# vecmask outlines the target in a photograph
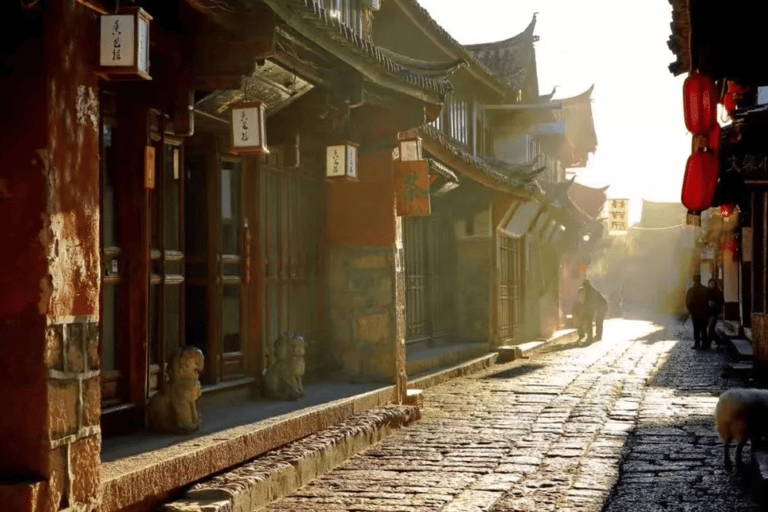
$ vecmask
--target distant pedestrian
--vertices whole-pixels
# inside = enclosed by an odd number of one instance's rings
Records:
[[[578,337],[579,342],[583,340],[586,334],[585,329],[585,319],[586,317],[584,313],[585,291],[584,287],[580,287],[577,293],[577,297],[574,301],[573,305],[572,314],[573,322],[577,329]]]
[[[692,277],[693,285],[687,290],[686,297],[686,308],[690,314],[693,325],[694,349],[707,349],[710,343],[707,334],[707,315],[709,311],[708,294],[708,289],[701,284],[701,276],[695,273]]]
[[[724,301],[723,291],[719,287],[717,279],[711,278],[708,282],[708,287],[707,291],[708,297],[707,330],[708,339],[715,342],[718,346],[722,345],[723,341],[717,333],[716,328],[717,322],[723,313]]]
[[[582,284],[585,291],[584,312],[585,310],[585,326],[587,333],[587,342],[593,341],[593,333],[592,324],[595,323],[595,331],[594,340],[598,341],[602,339],[603,327],[604,320],[607,313],[608,303],[605,297],[592,285],[588,279],[585,279]]]

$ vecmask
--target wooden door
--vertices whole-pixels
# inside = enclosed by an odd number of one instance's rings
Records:
[[[455,292],[456,280],[456,248],[452,222],[448,214],[434,213],[428,216],[418,217],[407,217],[403,219],[403,229],[406,283],[405,297],[406,301],[406,343],[426,342],[431,345],[437,342],[450,339],[455,332],[456,324]]]
[[[429,216],[424,218],[428,224],[426,233],[428,246],[427,279],[429,294],[429,306],[432,329],[431,334],[433,341],[449,340],[455,332],[457,316],[455,302],[457,256],[453,223],[449,215],[442,213],[433,213]]]
[[[119,132],[116,116],[117,103],[115,96],[104,93],[101,97],[102,112],[101,149],[101,232],[102,270],[101,307],[101,328],[100,337],[102,388],[102,406],[106,408],[117,406],[128,401],[128,370],[121,361],[121,352],[125,359],[126,348],[122,333],[120,312],[123,299],[121,252],[118,216],[118,204],[119,188],[116,175],[116,142]]]
[[[248,262],[250,229],[247,196],[256,194],[245,173],[245,160],[221,153],[215,136],[203,136],[190,143],[187,148],[186,229],[186,269],[187,273],[185,299],[187,344],[196,346],[204,352],[206,359],[203,378],[206,383],[229,381],[247,376],[246,356],[249,350],[248,305],[249,266]]]
[[[244,179],[244,162],[240,159],[222,156],[219,174],[220,203],[219,218],[215,220],[220,229],[217,255],[220,263],[217,269],[216,280],[220,283],[218,296],[214,298],[213,306],[218,310],[211,313],[218,316],[221,342],[220,346],[221,356],[220,376],[223,381],[243,376],[245,372],[244,355],[248,342],[246,316],[244,309],[247,295],[247,280],[244,274],[246,260],[244,240],[250,229],[248,219],[245,215],[243,187]]]
[[[154,111],[149,118],[152,126],[151,138],[155,153],[155,179],[154,188],[150,190],[150,256],[148,354],[149,364],[147,377],[149,394],[163,386],[170,360],[185,343],[184,327],[184,162],[183,140],[164,133],[165,118]]]
[[[522,289],[521,285],[522,275],[522,269],[521,244],[520,240],[500,235],[497,238],[497,269],[498,283],[497,306],[497,343],[502,344],[517,340],[521,334],[522,310]]]
[[[431,315],[428,282],[428,259],[429,245],[427,235],[427,223],[428,217],[405,217],[402,222],[405,266],[406,337],[406,343],[414,343],[426,341],[431,341]]]
[[[322,173],[324,161],[302,157],[302,166],[294,158],[288,159],[277,145],[273,153],[259,165],[259,256],[262,262],[260,272],[263,292],[262,331],[262,368],[272,363],[272,349],[275,341],[281,333],[289,331],[304,333],[307,352],[306,358],[308,374],[316,373],[322,367],[325,356],[318,341],[322,303],[319,295],[320,241],[323,228]],[[288,145],[286,151],[297,151],[296,146]]]

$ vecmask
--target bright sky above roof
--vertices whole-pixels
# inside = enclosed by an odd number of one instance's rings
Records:
[[[691,138],[683,122],[682,86],[685,75],[674,77],[666,67],[675,59],[665,43],[670,35],[671,7],[667,0],[632,2],[608,0],[474,0],[470,3],[441,0],[418,0],[437,22],[462,44],[482,43],[509,38],[519,33],[529,24],[534,12],[539,13],[534,33],[540,40],[535,43],[540,92],[545,95],[557,86],[555,99],[580,94],[594,82],[593,112],[599,147],[586,168],[577,169],[577,182],[596,187],[609,186],[608,198],[631,198],[631,220],[639,221],[641,200],[679,202],[685,164],[691,149]]]

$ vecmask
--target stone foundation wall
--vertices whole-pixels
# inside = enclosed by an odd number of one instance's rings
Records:
[[[100,427],[100,386],[99,325],[97,319],[90,317],[78,317],[61,323],[52,324],[47,327],[45,356],[48,373],[47,385],[49,436],[45,443],[51,451],[51,466],[58,469],[58,477],[50,481],[52,495],[61,497],[55,501],[72,504],[94,504],[99,484],[101,442]]]
[[[752,313],[751,318],[752,327],[753,353],[753,358],[755,367],[764,370],[768,367],[768,313]]]
[[[331,349],[331,358],[342,367],[345,377],[355,381],[382,381],[393,382],[397,373],[397,356],[398,336],[396,306],[396,251],[394,247],[388,248],[330,247],[327,287],[329,324],[328,336]]]
[[[474,237],[457,240],[457,295],[458,333],[460,337],[466,340],[479,342],[488,341],[490,334],[490,303],[492,252],[493,239],[489,237]]]

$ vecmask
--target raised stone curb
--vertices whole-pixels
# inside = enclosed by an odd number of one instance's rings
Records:
[[[408,425],[420,418],[420,410],[414,406],[383,406],[352,417],[348,420],[267,453],[233,470],[192,486],[183,499],[164,505],[163,512],[252,512],[283,496],[288,494],[344,462],[354,455],[387,437],[395,430]]]

